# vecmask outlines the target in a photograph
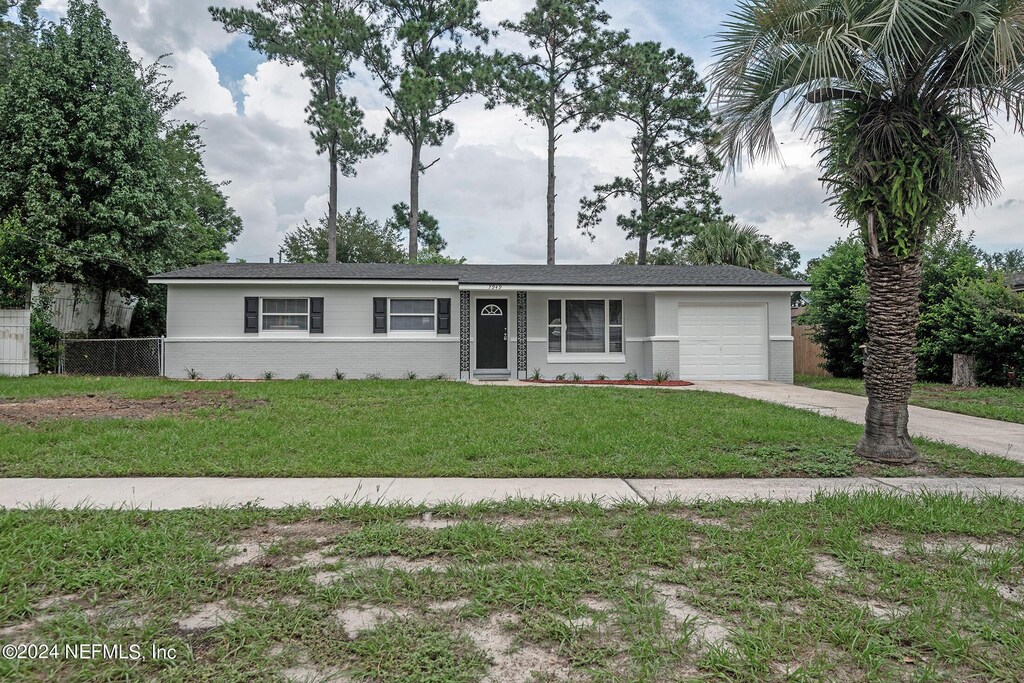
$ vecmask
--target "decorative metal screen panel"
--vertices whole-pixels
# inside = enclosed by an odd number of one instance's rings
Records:
[[[460,377],[468,378],[470,370],[470,291],[460,291]]]
[[[527,365],[527,293],[524,291],[517,291],[517,372],[524,374],[521,378],[525,378],[525,374],[528,370]]]
[[[159,338],[138,338],[134,339],[66,339],[62,341],[59,372],[65,374],[139,376],[161,376],[163,367],[163,340]]]

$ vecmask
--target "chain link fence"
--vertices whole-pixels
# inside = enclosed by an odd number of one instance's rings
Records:
[[[64,339],[61,344],[61,352],[58,373],[65,374],[136,376],[163,376],[163,338],[132,338],[130,339]]]

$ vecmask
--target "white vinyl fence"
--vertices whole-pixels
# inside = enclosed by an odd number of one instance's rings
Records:
[[[30,310],[14,309],[0,309],[0,376],[26,376],[30,374]]]

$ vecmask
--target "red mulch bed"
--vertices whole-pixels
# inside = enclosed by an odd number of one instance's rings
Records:
[[[629,386],[652,386],[673,387],[692,386],[694,383],[684,380],[671,380],[661,381],[640,379],[636,380],[582,380],[578,381],[568,380],[546,379],[527,379],[528,382],[547,384],[563,384],[602,385]]]

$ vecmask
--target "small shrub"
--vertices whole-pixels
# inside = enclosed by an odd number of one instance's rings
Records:
[[[576,372],[572,372],[570,376],[570,380],[573,382],[580,382],[584,379],[580,374]]]
[[[542,379],[542,375],[539,368],[534,368],[530,375],[530,379],[534,381],[538,381]]]
[[[432,380],[439,381],[450,381],[450,376],[446,373],[439,373],[431,378]]]
[[[638,381],[638,376],[637,372],[633,371],[628,371],[624,376],[625,381]]]
[[[562,374],[558,374],[555,378],[555,380],[560,381],[564,381],[566,380],[566,376],[563,372]]]
[[[670,380],[672,376],[672,372],[665,370],[660,370],[655,373],[654,378],[656,382],[661,383],[666,382]]]
[[[413,371],[410,370],[405,373],[405,378],[409,380],[413,380],[417,379],[417,373]]]
[[[344,380],[346,377],[346,373],[342,372],[336,368],[334,372],[334,376],[336,380]]]
[[[384,379],[380,372],[375,372],[366,374],[366,380],[379,380]]]
[[[299,373],[296,377],[297,380],[308,380],[312,379],[312,377],[310,373],[306,372],[301,372],[303,373]]]
[[[604,381],[608,380],[608,376],[602,373],[598,373],[595,378],[599,381]]]
[[[228,372],[221,378],[224,380],[230,381],[235,380],[238,378],[237,377],[234,373]]]
[[[275,376],[275,373],[271,371],[265,371],[262,375],[262,379],[265,380],[270,381],[268,380],[273,380]]]
[[[202,375],[197,371],[193,368],[189,367],[185,369],[187,378],[191,380],[195,380],[202,379]]]

